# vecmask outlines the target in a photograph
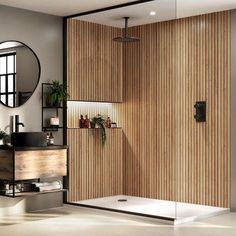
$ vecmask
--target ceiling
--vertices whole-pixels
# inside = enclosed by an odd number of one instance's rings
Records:
[[[155,0],[153,1],[112,10],[104,12],[84,16],[79,19],[81,19],[93,22],[115,26],[122,27],[124,23],[121,18],[125,16],[130,16],[130,26],[145,24],[154,22],[163,21],[190,16],[231,9],[236,9],[236,0]],[[0,0],[0,4],[9,6],[16,7],[49,14],[61,16],[65,16],[88,11],[130,2],[135,2],[135,0],[84,0],[41,0],[37,1],[33,0]],[[156,11],[156,16],[151,16],[149,15],[150,11]]]
[[[133,26],[161,21],[171,20],[176,18],[176,13],[175,0],[156,0],[158,1],[153,1],[135,5],[130,6],[111,10],[105,12],[101,12],[93,14],[77,17],[77,19],[102,24],[124,28],[124,22],[123,17],[126,16],[130,17],[129,22],[129,26]],[[157,14],[151,17],[149,13],[154,10]]]
[[[112,5],[116,5],[135,1],[135,0],[101,0],[0,0],[0,4],[15,7],[34,11],[41,12],[49,14],[61,16],[65,16],[75,14],[81,12],[97,9],[107,7]]]
[[[177,0],[177,12],[178,18],[181,18],[191,16],[204,14],[209,13],[226,10],[235,9],[236,9],[236,0]]]

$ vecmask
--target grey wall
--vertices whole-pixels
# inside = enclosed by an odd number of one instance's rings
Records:
[[[43,82],[47,82],[51,80],[62,80],[62,65],[63,61],[62,56],[62,19],[58,17],[38,13],[14,8],[7,7],[0,5],[0,41],[13,40],[22,41],[34,50],[40,60],[41,66],[41,77],[39,86],[29,101],[21,107],[13,109],[4,107],[0,103],[0,128],[4,128],[9,125],[9,116],[12,115],[19,114],[21,118],[21,121],[25,123],[25,128],[20,131],[41,131],[41,88],[40,84]]]
[[[231,209],[232,211],[236,211],[236,10],[233,10],[232,13],[231,25],[232,37],[231,43],[232,51],[232,62],[231,69],[232,67],[231,87]]]
[[[17,40],[23,42],[33,49],[40,61],[41,65],[41,77],[39,85],[34,94],[24,105],[18,108],[7,108],[0,104],[0,128],[10,130],[6,127],[9,125],[9,117],[12,115],[19,114],[21,121],[25,123],[25,129],[21,128],[21,131],[41,131],[41,82],[49,82],[52,80],[62,80],[63,61],[62,52],[63,47],[62,38],[62,18],[34,12],[13,8],[7,7],[0,5],[0,41],[13,40]],[[62,204],[62,194],[48,194],[44,196],[32,197],[24,199],[12,199],[0,197],[0,216],[15,213],[23,212],[26,210],[36,210],[51,207],[55,207]]]

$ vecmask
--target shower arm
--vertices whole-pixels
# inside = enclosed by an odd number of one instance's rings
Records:
[[[127,38],[128,36],[128,23],[129,17],[124,17],[125,21],[125,27],[123,35],[124,38]]]

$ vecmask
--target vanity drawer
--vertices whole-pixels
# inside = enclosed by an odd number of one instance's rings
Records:
[[[67,149],[61,149],[59,150],[44,150],[22,151],[15,151],[15,180],[22,180],[42,178],[46,178],[62,176],[67,176]]]

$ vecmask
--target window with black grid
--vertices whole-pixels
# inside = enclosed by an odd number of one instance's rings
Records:
[[[8,52],[10,53],[6,53],[0,54],[0,101],[4,104],[10,107],[15,107],[16,99],[16,52]]]

